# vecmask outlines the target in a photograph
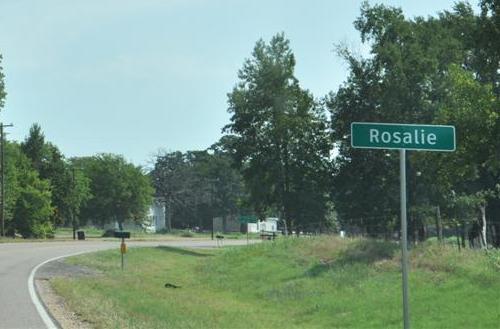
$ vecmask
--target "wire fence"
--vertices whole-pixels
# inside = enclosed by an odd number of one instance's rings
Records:
[[[427,221],[410,221],[408,227],[408,242],[415,245],[430,240],[439,240],[448,243],[458,245],[459,248],[481,248],[485,246],[489,248],[500,248],[500,222],[491,221],[487,222],[486,229],[486,240],[485,242],[482,233],[482,228],[477,219],[472,218],[457,220],[443,219],[439,223]],[[333,235],[341,237],[350,238],[362,237],[398,241],[401,239],[401,233],[399,220],[396,216],[397,221],[386,221],[387,216],[372,216],[368,217],[344,219],[339,223],[314,222],[296,225],[291,228],[288,233],[299,236]],[[364,223],[361,225],[349,224],[351,223]],[[283,227],[279,227],[284,235]]]

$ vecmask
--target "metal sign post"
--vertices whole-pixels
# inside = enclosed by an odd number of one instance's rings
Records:
[[[119,232],[114,232],[114,237],[116,238],[120,238],[121,240],[120,248],[121,258],[121,266],[122,272],[124,269],[124,255],[127,251],[127,247],[125,243],[125,239],[128,238],[130,238],[130,232],[118,231]]]
[[[124,269],[124,255],[127,251],[127,247],[125,243],[125,238],[122,237],[122,241],[120,246],[121,256],[121,266],[122,272]]]
[[[356,148],[379,149],[399,149],[400,155],[400,192],[401,214],[401,239],[402,261],[403,316],[404,320],[404,329],[410,329],[409,300],[409,295],[408,278],[409,274],[407,230],[406,154],[406,150],[427,151],[454,151],[456,147],[455,134],[455,127],[451,126],[380,123],[354,122],[351,125],[351,147]]]
[[[401,214],[401,235],[402,263],[402,277],[403,299],[403,306],[404,328],[409,329],[410,328],[409,309],[409,298],[408,275],[409,270],[408,267],[408,260],[407,237],[407,231],[406,186],[406,149],[400,149],[400,192]]]

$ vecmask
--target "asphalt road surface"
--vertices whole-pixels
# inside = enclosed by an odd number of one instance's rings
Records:
[[[47,328],[32,300],[29,290],[28,280],[33,269],[42,262],[57,257],[83,252],[87,252],[112,248],[119,248],[119,239],[115,242],[109,241],[87,241],[51,242],[19,243],[0,243],[0,329],[43,329]],[[175,240],[171,241],[151,242],[131,242],[127,243],[129,247],[142,246],[156,246],[160,245],[184,247],[215,247],[215,241],[207,240]],[[247,241],[233,240],[227,240],[225,245],[245,244]]]

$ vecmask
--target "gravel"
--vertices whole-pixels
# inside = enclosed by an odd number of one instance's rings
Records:
[[[73,277],[96,276],[101,273],[87,267],[69,264],[62,259],[48,263],[40,268],[37,272],[35,278],[35,285],[40,298],[48,312],[61,328],[66,329],[93,329],[91,324],[79,318],[78,314],[71,311],[63,298],[55,293],[50,283],[51,280],[57,277]]]

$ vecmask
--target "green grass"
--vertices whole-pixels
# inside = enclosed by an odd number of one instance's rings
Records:
[[[81,230],[85,232],[86,238],[101,238],[104,231],[105,230],[90,226],[88,227],[78,228],[78,231]],[[73,229],[69,227],[60,227],[56,229],[55,236],[56,239],[72,239],[73,233]]]
[[[130,230],[132,239],[141,241],[144,240],[160,240],[169,239],[173,237],[180,238],[210,238],[212,234],[207,232],[199,233],[192,232],[189,230],[183,230],[175,229],[169,232],[148,233],[140,229]],[[90,226],[77,229],[84,231],[87,238],[93,239],[96,238],[101,238],[105,230]],[[72,239],[72,235],[73,233],[72,228],[64,227],[56,228],[55,239],[64,240]],[[226,239],[246,239],[246,234],[235,232],[232,232],[223,234]],[[249,234],[249,239],[256,239],[260,237],[258,233]],[[214,234],[222,234],[217,232]]]
[[[191,232],[190,230],[180,230],[176,229],[168,233],[161,232],[157,233],[148,233],[140,229],[135,229],[130,231],[131,233],[131,240],[136,241],[160,241],[177,239],[181,238],[202,239],[206,239],[211,237],[211,233],[204,232],[200,233]],[[69,227],[58,227],[55,232],[54,238],[38,239],[26,239],[19,237],[15,239],[11,237],[0,237],[0,243],[11,243],[15,242],[19,243],[28,242],[39,242],[62,241],[68,241],[73,240],[73,230]],[[85,232],[85,238],[93,240],[100,239],[107,241],[115,241],[115,238],[111,237],[107,237],[103,238],[103,234],[106,230],[91,226],[80,228],[77,230],[81,230]],[[246,234],[235,232],[232,232],[223,234],[226,239],[238,239],[242,240],[247,238]],[[253,233],[248,235],[250,239],[260,239],[260,235],[257,233]],[[221,234],[223,233],[217,232],[214,234]]]
[[[132,248],[127,255],[126,271],[120,271],[119,253],[115,250],[75,257],[67,261],[98,269],[103,274],[93,278],[59,279],[54,281],[55,290],[65,297],[72,309],[97,328],[353,328],[401,328],[401,281],[398,245],[390,243],[364,240],[342,240],[324,237],[311,239],[285,239],[256,245],[213,250],[187,250],[172,248]],[[498,328],[500,321],[500,253],[467,250],[460,253],[454,249],[427,243],[411,251],[410,291],[412,328]],[[181,286],[178,290],[163,287],[166,282]]]

